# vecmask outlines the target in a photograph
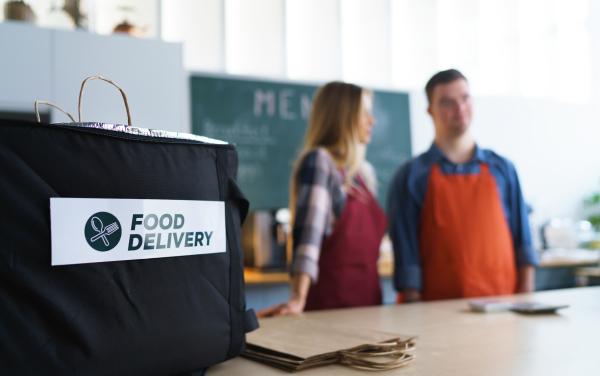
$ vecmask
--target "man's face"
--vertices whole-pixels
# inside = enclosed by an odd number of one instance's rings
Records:
[[[431,115],[435,125],[437,136],[448,137],[456,137],[465,133],[469,128],[472,118],[472,102],[467,81],[461,78],[449,83],[439,84],[434,88],[431,103],[427,111]]]

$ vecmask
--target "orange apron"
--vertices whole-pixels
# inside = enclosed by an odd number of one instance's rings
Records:
[[[512,294],[516,291],[517,274],[512,236],[502,206],[495,180],[487,164],[480,163],[480,174],[442,174],[439,165],[432,164],[425,200],[420,216],[419,231],[419,243],[423,283],[422,300],[450,299]]]

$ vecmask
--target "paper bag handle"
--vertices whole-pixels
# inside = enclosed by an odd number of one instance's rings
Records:
[[[79,97],[78,113],[79,115],[79,122],[82,122],[82,113],[81,108],[83,91],[85,86],[87,82],[96,79],[100,79],[112,84],[119,89],[123,97],[127,113],[128,121],[128,125],[130,126],[132,125],[130,111],[128,103],[127,98],[122,88],[113,81],[107,78],[100,76],[92,76],[85,79],[82,84]]]
[[[73,121],[71,122],[75,122],[75,120],[70,113],[69,113],[63,109],[58,106],[48,102],[44,101],[36,101],[34,105],[36,115],[38,123],[39,122],[41,122],[39,113],[38,108],[38,104],[45,104],[56,108],[64,113],[69,116],[69,118]]]
[[[411,339],[402,342],[399,338],[389,343],[369,344],[346,350],[338,351],[340,357],[338,362],[354,368],[373,371],[395,369],[403,366],[414,360],[414,355],[407,353],[415,348],[414,344]],[[381,357],[393,359],[390,361],[379,361],[369,360],[369,358],[381,358]]]

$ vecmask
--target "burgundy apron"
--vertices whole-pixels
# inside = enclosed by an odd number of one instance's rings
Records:
[[[310,287],[304,311],[313,310],[378,305],[382,303],[382,296],[377,264],[381,240],[386,230],[387,222],[386,215],[359,176],[359,180],[362,190],[351,187],[343,210],[335,225],[332,234],[323,240],[319,262],[319,273],[318,282]]]

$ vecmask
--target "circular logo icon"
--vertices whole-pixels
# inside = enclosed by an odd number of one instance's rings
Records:
[[[115,216],[107,212],[98,212],[91,216],[87,221],[85,227],[85,237],[89,245],[95,250],[103,252],[113,249],[120,241],[122,231],[120,223]]]

